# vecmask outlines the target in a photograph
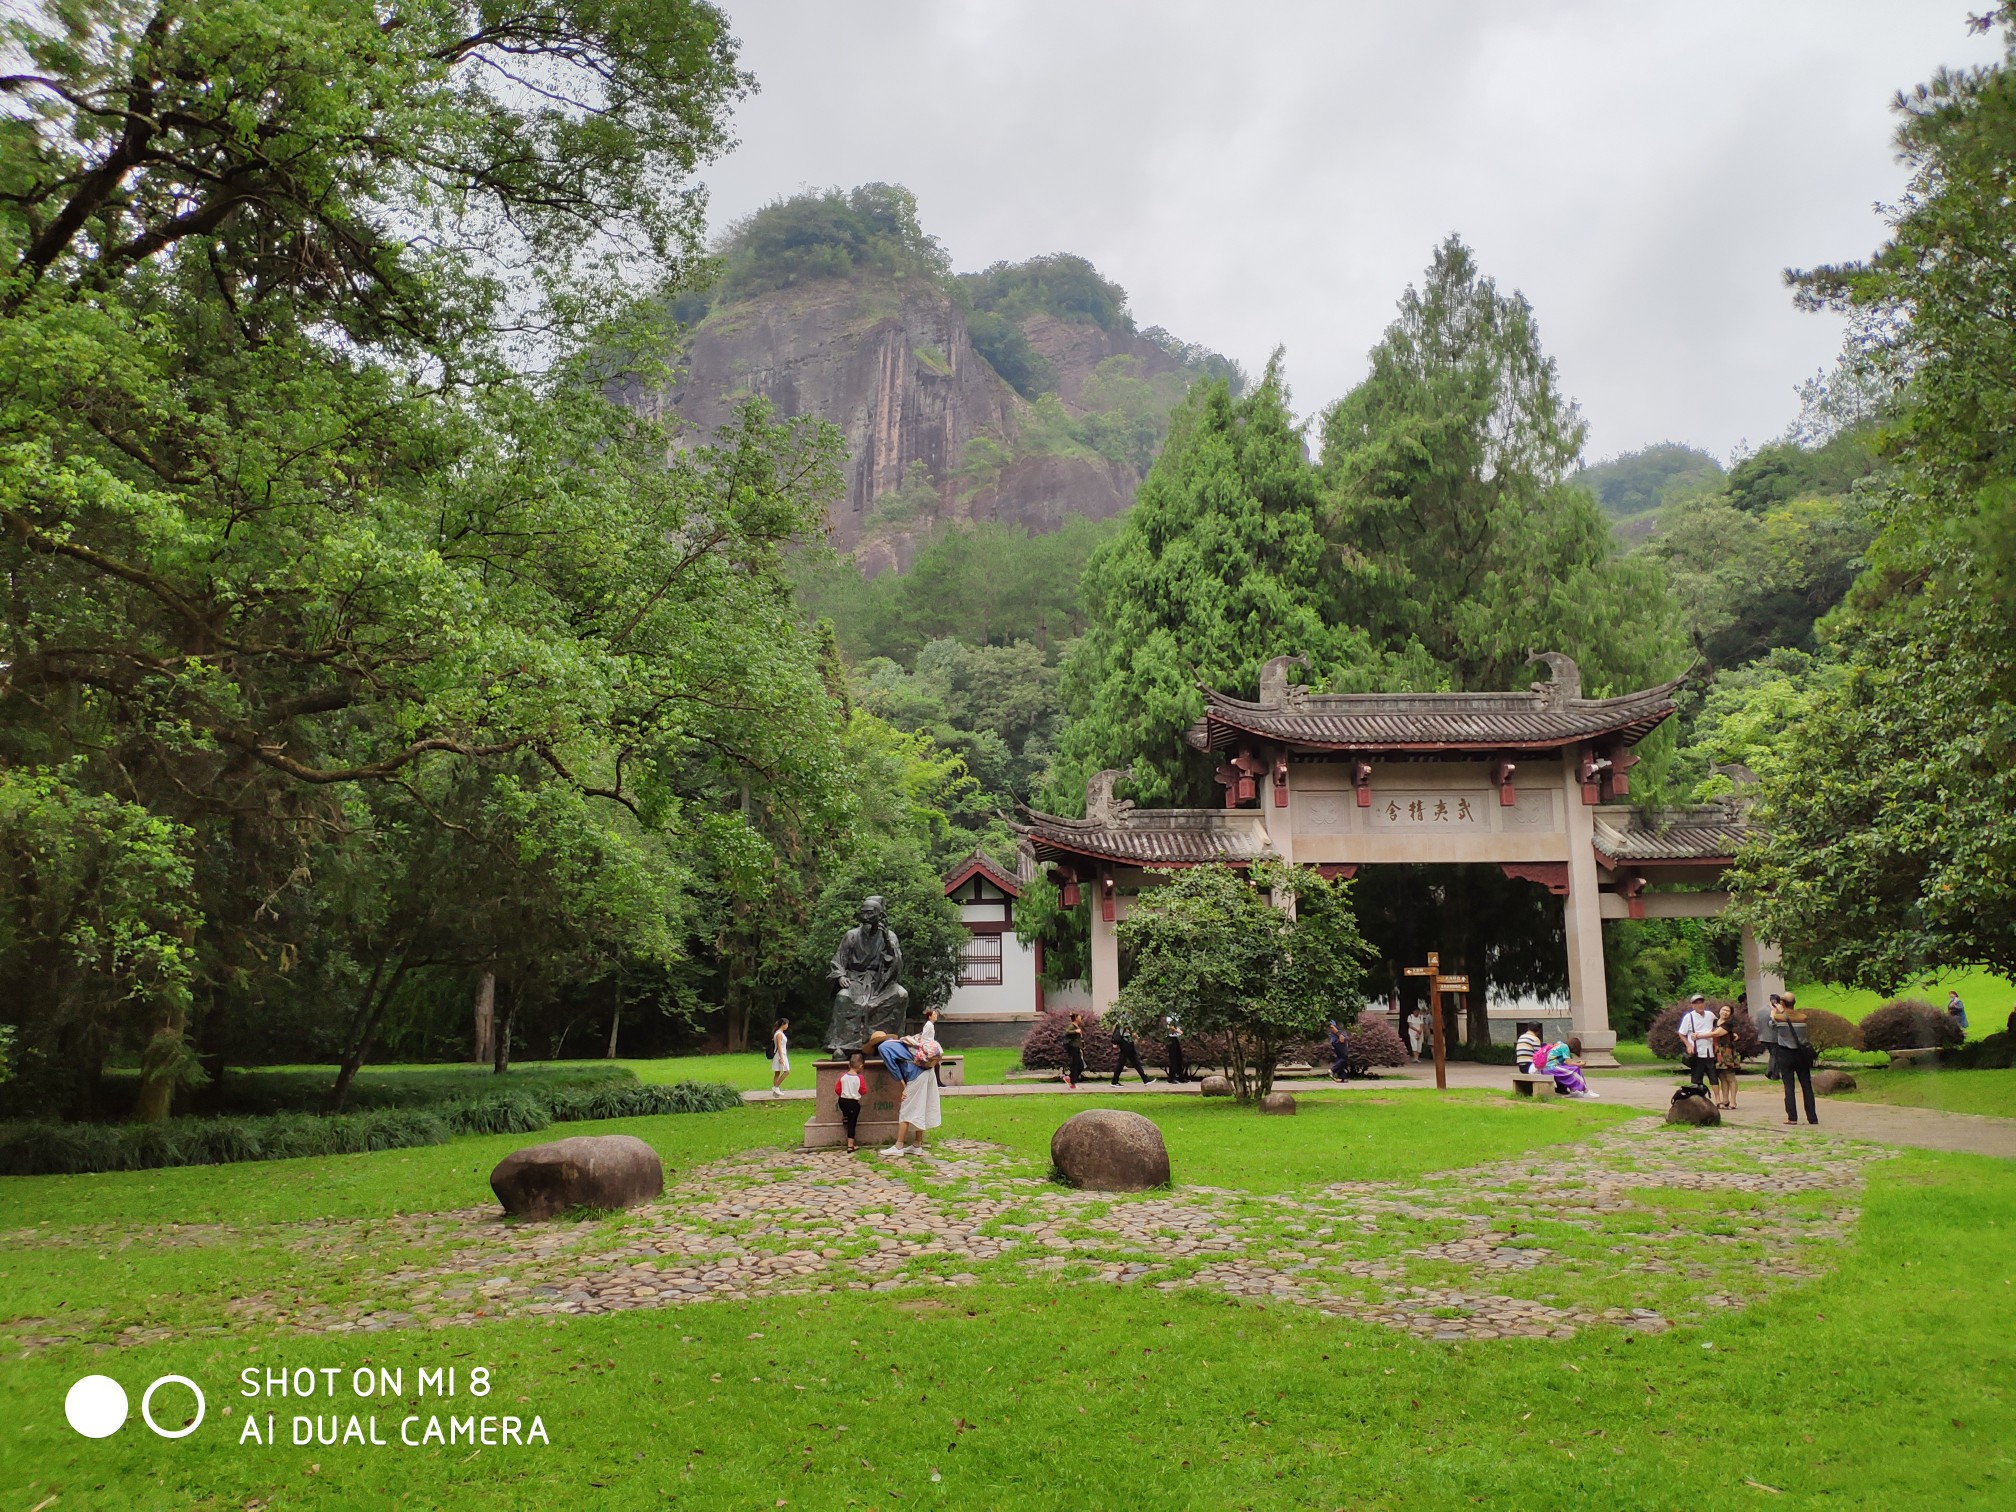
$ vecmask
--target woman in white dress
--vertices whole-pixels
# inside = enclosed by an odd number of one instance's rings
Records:
[[[942,1056],[937,1034],[938,1009],[931,1008],[924,1011],[922,1026],[917,1037],[919,1041],[932,1047],[935,1052]],[[932,1068],[934,1082],[941,1086],[943,1085],[942,1071],[940,1067],[934,1064]]]
[[[773,1097],[781,1097],[783,1084],[790,1070],[788,1050],[788,1019],[780,1019],[773,1032],[771,1064],[773,1073],[772,1089]]]

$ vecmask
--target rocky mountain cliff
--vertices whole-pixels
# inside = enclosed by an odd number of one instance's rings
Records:
[[[906,566],[921,538],[953,521],[994,520],[1047,532],[1073,516],[1106,518],[1127,508],[1182,392],[1211,362],[1236,381],[1237,369],[1223,359],[1134,328],[1122,292],[1080,259],[1059,257],[952,279],[901,191],[870,185],[849,197],[830,194],[779,202],[731,231],[723,279],[686,335],[677,384],[652,399],[704,435],[751,397],[766,397],[781,414],[818,416],[842,430],[849,454],[846,492],[829,513],[832,540],[868,573]],[[976,322],[1022,388],[1010,384],[973,339]]]

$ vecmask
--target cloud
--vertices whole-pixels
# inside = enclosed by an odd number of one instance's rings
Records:
[[[1084,254],[1129,290],[1136,318],[1228,352],[1254,369],[1283,342],[1299,407],[1311,411],[1346,391],[1436,242],[1453,229],[1470,241],[1487,273],[1532,299],[1546,344],[1591,423],[1596,455],[1677,438],[1720,452],[1778,434],[1797,412],[1794,385],[1833,360],[1839,323],[1792,310],[1782,269],[1862,255],[1883,236],[1875,205],[1902,189],[1887,101],[1940,66],[1991,60],[1995,41],[1967,35],[1964,4],[1821,0],[1622,7],[1602,0],[1406,4],[1071,0],[726,0],[761,92],[737,114],[739,148],[708,173],[717,225],[798,187],[904,182],[961,269],[1063,249]]]

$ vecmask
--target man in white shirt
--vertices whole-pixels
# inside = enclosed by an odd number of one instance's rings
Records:
[[[1705,1088],[1708,1078],[1714,1073],[1715,1057],[1714,1036],[1717,1025],[1716,1015],[1707,1008],[1705,995],[1697,993],[1690,998],[1688,1011],[1682,1016],[1678,1028],[1684,1054],[1694,1085]]]

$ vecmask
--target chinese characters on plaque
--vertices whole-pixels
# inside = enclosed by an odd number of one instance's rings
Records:
[[[1484,817],[1482,801],[1476,796],[1437,792],[1422,793],[1390,792],[1376,798],[1368,817],[1372,829],[1419,830],[1481,830],[1490,827]]]

